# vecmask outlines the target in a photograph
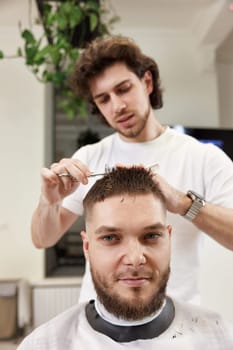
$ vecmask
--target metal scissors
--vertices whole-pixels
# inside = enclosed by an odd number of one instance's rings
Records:
[[[105,167],[105,171],[102,173],[97,173],[93,172],[89,175],[87,176],[90,177],[102,176],[106,175],[111,172],[111,171],[115,169],[115,167],[111,167],[106,164]],[[67,172],[63,172],[63,173],[58,174],[58,177],[68,177],[72,179],[73,181],[77,181],[74,177]],[[159,168],[159,164],[158,163],[154,163],[154,164],[147,166],[146,169],[151,170],[153,172]]]

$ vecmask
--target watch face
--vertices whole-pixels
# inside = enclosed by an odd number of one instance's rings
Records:
[[[193,201],[196,199],[204,200],[204,197],[201,195],[193,191],[188,191],[187,194]]]

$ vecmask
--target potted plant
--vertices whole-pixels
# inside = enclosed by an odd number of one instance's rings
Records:
[[[38,37],[34,33],[33,28],[20,28],[20,32],[24,42],[23,47],[18,47],[16,57],[22,57],[27,65],[38,80],[44,83],[52,83],[55,89],[55,97],[60,96],[57,99],[56,108],[62,110],[70,120],[77,116],[86,116],[87,108],[83,100],[74,97],[69,87],[69,77],[82,49],[86,43],[96,37],[110,33],[110,29],[118,17],[112,14],[106,0],[88,0],[84,1],[76,0],[36,0],[40,16],[36,22],[43,25],[44,30],[42,35]],[[2,51],[0,51],[0,58],[6,57]]]

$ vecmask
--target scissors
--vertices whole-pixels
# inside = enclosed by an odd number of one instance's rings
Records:
[[[86,177],[91,177],[102,176],[106,175],[111,172],[111,171],[115,169],[115,167],[111,167],[106,164],[105,167],[105,171],[103,173],[99,173],[91,172],[91,174]],[[64,172],[59,174],[58,173],[58,177],[68,177],[72,179],[73,181],[77,181],[74,177],[67,172]],[[159,164],[158,163],[154,163],[154,164],[147,166],[146,169],[151,170],[153,172],[159,168]]]

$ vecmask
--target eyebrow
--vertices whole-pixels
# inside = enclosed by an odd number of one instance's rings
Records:
[[[165,230],[166,229],[166,225],[165,225],[161,223],[158,223],[144,227],[144,229],[145,231],[150,230],[159,230],[157,229],[161,230]]]
[[[107,233],[111,234],[110,233],[122,232],[122,228],[109,226],[103,225],[101,226],[95,230],[95,234],[98,235],[105,233],[105,234]],[[143,227],[142,231],[155,230],[165,230],[166,228],[167,227],[163,224],[159,222],[159,223],[154,224]]]
[[[130,82],[130,79],[126,79],[122,81],[121,82],[114,86],[114,89],[121,87],[121,85],[123,85],[128,82]],[[98,94],[94,96],[93,95],[93,100],[97,100],[96,99],[100,98],[106,94],[106,92],[105,92]]]
[[[107,233],[113,233],[121,231],[121,229],[116,227],[101,225],[103,226],[101,226],[95,230],[95,234],[100,235],[98,234]]]

